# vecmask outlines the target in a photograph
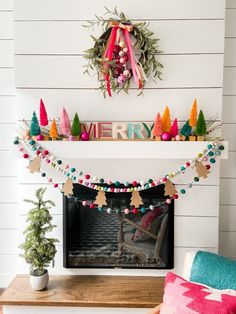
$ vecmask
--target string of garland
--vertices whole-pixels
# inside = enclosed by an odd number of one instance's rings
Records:
[[[95,201],[84,201],[73,195],[73,180],[70,178],[71,174],[67,175],[67,181],[62,187],[57,183],[53,182],[52,178],[48,177],[46,173],[41,171],[39,161],[44,160],[48,166],[51,162],[46,162],[50,159],[46,159],[50,152],[39,153],[39,147],[34,147],[35,143],[31,140],[27,142],[26,140],[20,141],[18,137],[14,140],[14,144],[18,145],[23,157],[24,158],[29,160],[29,165],[28,167],[32,173],[37,172],[56,188],[58,189],[68,197],[72,197],[75,201],[79,202],[84,206],[88,206],[91,208],[96,208],[100,211],[106,210],[108,214],[114,212],[117,214],[123,213],[128,215],[131,211],[134,215],[140,212],[144,213],[148,210],[153,210],[157,207],[166,204],[170,204],[173,199],[179,199],[179,194],[172,182],[168,179],[158,184],[165,184],[165,196],[170,196],[162,202],[154,203],[148,206],[142,206],[140,209],[140,205],[143,205],[142,200],[137,189],[133,188],[125,192],[132,193],[131,201],[131,205],[135,205],[132,207],[123,209],[113,209],[108,206],[105,210],[103,205],[107,205],[106,201],[105,192],[109,191],[105,187],[97,186],[98,193]],[[195,164],[198,176],[193,177],[195,178],[183,188],[180,189],[180,194],[184,195],[188,189],[191,189],[193,185],[199,181],[201,177],[206,178],[211,168],[210,164],[206,164],[202,168],[202,164],[196,158]],[[208,144],[208,148],[204,150],[205,152],[201,158],[208,156],[210,157],[210,163],[214,164],[216,161],[216,157],[220,156],[224,146],[219,142]],[[35,158],[31,157],[28,152],[30,146],[32,152],[36,154]],[[88,188],[92,188],[87,181],[88,184],[83,184]],[[124,193],[119,190],[113,193]],[[155,186],[148,186],[147,188],[152,188]],[[207,162],[208,158],[203,161]],[[110,190],[109,192],[114,192]]]

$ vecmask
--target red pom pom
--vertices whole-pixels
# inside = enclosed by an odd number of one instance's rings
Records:
[[[93,203],[91,203],[90,206],[91,210],[92,209],[95,207]]]
[[[205,166],[208,171],[211,167],[210,165],[209,165],[207,165]]]
[[[80,178],[79,183],[82,184],[83,182],[82,178],[81,180]]]
[[[153,183],[152,181],[151,186],[154,187],[155,185],[154,181]]]
[[[25,153],[24,155],[23,153],[23,158],[27,159],[29,156],[29,155]]]
[[[57,188],[58,186],[58,184],[56,182],[53,186],[55,187],[53,188]]]
[[[42,152],[39,150],[37,150],[36,153],[38,155]]]
[[[90,175],[88,174],[86,174],[85,177],[86,180],[90,179]]]
[[[44,150],[43,154],[46,155],[50,154],[49,153],[48,150]]]
[[[190,163],[188,162],[186,162],[186,166],[189,167],[190,165]]]
[[[135,208],[132,209],[133,214],[137,214],[138,212],[139,211]]]
[[[178,199],[178,194],[174,194],[173,197],[174,199]]]
[[[111,190],[112,194],[114,192],[114,188],[112,186]]]
[[[132,184],[135,188],[137,185],[137,181],[133,181]]]

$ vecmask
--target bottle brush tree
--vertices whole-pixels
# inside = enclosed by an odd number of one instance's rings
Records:
[[[160,113],[158,112],[154,125],[152,132],[152,135],[155,137],[160,137],[162,133],[162,122]]]
[[[181,135],[186,136],[186,137],[191,135],[192,128],[191,127],[189,124],[189,119],[183,126],[180,132]]]
[[[70,121],[69,116],[65,108],[63,106],[62,112],[61,110],[60,121],[60,134],[68,137],[71,135],[71,125]]]
[[[197,136],[205,136],[207,134],[207,130],[206,125],[205,118],[203,113],[202,110],[200,110],[196,126],[196,130],[195,132]]]
[[[58,133],[56,121],[57,120],[53,119],[51,124],[50,131],[50,135],[53,139],[58,137]]]
[[[33,115],[31,120],[30,131],[30,135],[32,136],[36,136],[40,134],[41,132],[41,130],[39,124],[38,119],[34,110]]]
[[[171,124],[170,113],[168,106],[166,106],[165,110],[162,117],[162,130],[163,134],[165,132],[169,132],[171,128]]]
[[[47,126],[48,124],[48,118],[46,109],[44,103],[42,99],[40,99],[40,125],[43,126]]]
[[[79,119],[78,114],[76,113],[73,119],[71,131],[71,135],[74,136],[80,136],[81,132],[81,127]]]
[[[49,211],[55,204],[50,200],[44,200],[44,194],[47,189],[43,188],[37,189],[35,194],[36,200],[25,200],[25,202],[33,204],[33,208],[29,211],[27,219],[28,225],[24,232],[25,236],[25,242],[19,246],[25,251],[22,255],[25,259],[27,263],[31,264],[31,274],[35,276],[41,276],[45,274],[47,268],[51,262],[54,267],[54,258],[57,251],[56,250],[55,243],[59,241],[53,238],[47,237],[46,234],[52,231],[56,226],[52,224],[52,217]]]
[[[193,103],[189,119],[189,124],[193,129],[196,125],[197,121],[197,100],[195,99]]]

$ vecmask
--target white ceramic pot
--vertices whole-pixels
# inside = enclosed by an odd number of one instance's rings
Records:
[[[31,274],[30,276],[30,280],[31,286],[34,290],[39,291],[45,289],[47,287],[49,280],[49,275],[47,269],[46,272],[44,275],[40,276],[35,276]]]

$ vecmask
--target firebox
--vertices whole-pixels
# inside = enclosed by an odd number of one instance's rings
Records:
[[[165,203],[164,186],[162,185],[145,190],[140,192],[143,203],[142,209],[134,214],[131,209],[128,215],[124,213],[124,209],[130,206],[131,193],[112,193],[106,192],[107,206],[103,208],[92,208],[82,205],[81,201],[86,200],[91,203],[96,197],[97,192],[79,184],[74,184],[74,197],[70,198],[64,197],[63,204],[63,251],[64,267],[69,268],[118,268],[147,269],[169,269],[173,268],[174,260],[174,200],[169,204]],[[151,204],[155,204],[153,211],[148,209]],[[111,208],[111,212],[106,209]]]

